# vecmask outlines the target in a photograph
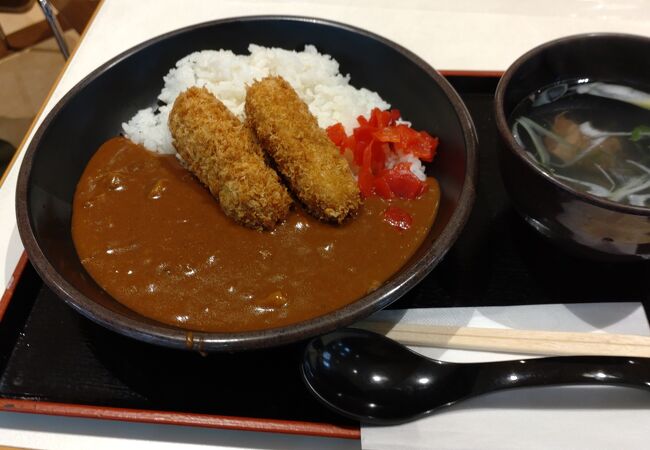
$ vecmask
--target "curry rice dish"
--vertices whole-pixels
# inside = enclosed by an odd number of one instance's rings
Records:
[[[427,178],[425,191],[417,200],[395,199],[388,202],[376,196],[366,198],[363,207],[351,169],[288,83],[280,78],[267,78],[252,86],[246,100],[248,124],[243,124],[205,89],[191,88],[177,97],[168,120],[180,160],[171,155],[158,155],[120,136],[103,144],[87,165],[75,192],[72,222],[73,239],[82,264],[99,285],[121,303],[151,319],[190,330],[232,332],[272,328],[307,320],[340,308],[374,290],[404,265],[427,235],[435,217],[440,196],[436,180]],[[409,230],[400,230],[384,218],[388,205],[399,208],[413,220]],[[293,204],[284,183],[299,201]],[[279,98],[287,102],[278,106]]]

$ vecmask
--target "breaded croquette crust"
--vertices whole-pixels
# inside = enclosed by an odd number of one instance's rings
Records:
[[[245,106],[246,115],[262,146],[272,158],[277,168],[297,196],[312,214],[323,220],[341,222],[356,211],[361,205],[360,192],[347,162],[340,154],[339,150],[330,140],[325,131],[318,126],[317,120],[309,111],[307,106],[299,97],[290,84],[280,77],[268,77],[248,87]]]
[[[219,201],[221,207],[224,213],[239,223],[255,229],[271,229],[288,215],[292,202],[291,198],[276,172],[266,164],[263,153],[251,129],[246,126],[205,88],[192,87],[179,95],[175,101],[169,116],[169,126],[173,139],[173,144],[186,166],[210,191]]]

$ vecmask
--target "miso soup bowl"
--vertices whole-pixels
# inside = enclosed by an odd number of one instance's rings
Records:
[[[601,198],[576,190],[560,182],[541,170],[527,155],[525,150],[513,137],[508,120],[514,109],[525,97],[539,89],[554,82],[569,79],[586,78],[637,84],[639,80],[650,83],[650,59],[641,55],[650,55],[650,38],[632,35],[599,33],[570,36],[546,43],[531,50],[515,61],[504,74],[497,87],[494,104],[497,127],[503,142],[500,151],[500,165],[503,181],[516,210],[535,229],[561,247],[571,252],[588,258],[611,261],[636,261],[650,258],[650,208],[626,205]]]
[[[76,311],[107,328],[133,338],[162,346],[203,351],[234,351],[276,346],[298,341],[348,325],[392,303],[411,289],[431,271],[454,243],[468,218],[475,195],[477,137],[470,115],[458,95],[445,79],[430,66],[411,52],[379,36],[350,26],[314,18],[277,16],[261,16],[218,20],[188,27],[155,38],[125,52],[98,68],[66,94],[43,121],[26,151],[18,179],[16,205],[19,231],[30,260],[48,286]],[[417,127],[437,135],[441,142],[435,163],[426,170],[439,180],[442,195],[437,219],[423,243],[401,269],[376,290],[340,309],[306,321],[276,328],[242,332],[204,332],[183,329],[147,318],[122,305],[93,281],[80,262],[71,235],[72,203],[76,185],[87,163],[102,143],[120,133],[122,124],[140,109],[155,105],[166,74],[180,58],[197,50],[225,48],[244,55],[250,43],[302,51],[307,43],[338,60],[341,72],[350,74],[353,85],[378,92]]]

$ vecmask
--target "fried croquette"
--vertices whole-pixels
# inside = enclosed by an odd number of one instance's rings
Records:
[[[266,164],[263,153],[252,131],[245,125],[205,88],[192,87],[179,95],[175,101],[169,116],[169,126],[173,139],[173,144],[185,165],[210,191],[218,200],[223,211],[236,222],[255,229],[271,229],[288,215],[292,200],[286,188],[281,182],[276,172]]]
[[[247,120],[255,132],[264,150],[270,155],[276,167],[295,194],[311,213],[320,219],[340,223],[358,210],[361,204],[360,192],[347,162],[340,154],[339,150],[330,140],[325,131],[318,126],[317,120],[289,83],[280,77],[268,77],[255,83],[248,88],[245,105]]]

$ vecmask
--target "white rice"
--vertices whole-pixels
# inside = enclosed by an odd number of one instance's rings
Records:
[[[403,153],[399,151],[395,153],[391,153],[387,155],[386,166],[387,169],[391,169],[399,163],[406,162],[410,164],[410,171],[421,181],[425,181],[426,177],[425,168],[421,161],[414,155],[409,153]]]
[[[172,143],[172,138],[167,123],[171,106],[179,94],[192,86],[205,87],[228,107],[234,114],[243,119],[246,87],[254,82],[267,76],[279,75],[289,82],[316,117],[322,129],[341,121],[349,135],[358,124],[356,118],[361,115],[369,116],[372,109],[376,107],[382,110],[389,109],[391,105],[383,100],[377,93],[364,88],[358,89],[349,84],[350,76],[340,74],[338,62],[328,55],[320,54],[313,45],[307,45],[302,53],[278,48],[267,48],[252,44],[248,48],[250,55],[237,55],[228,50],[206,50],[193,53],[179,60],[164,78],[164,86],[157,99],[164,105],[140,110],[128,122],[121,124],[127,138],[155,152],[169,154],[176,153]],[[410,162],[412,171],[422,180],[424,175],[424,168],[418,159],[410,155],[406,155],[398,160]]]
[[[368,115],[373,108],[387,109],[391,106],[376,93],[364,88],[357,89],[349,84],[350,76],[339,74],[339,64],[331,56],[318,53],[314,46],[306,45],[304,51],[298,52],[275,48],[267,48],[252,44],[248,48],[250,55],[237,55],[227,50],[206,50],[193,53],[179,60],[164,78],[164,86],[157,99],[166,104],[158,108],[148,108],[141,110],[122,127],[129,139],[154,151],[162,153],[175,153],[167,123],[169,111],[179,93],[193,86],[205,87],[218,98],[236,115],[243,119],[246,87],[256,80],[272,75],[279,75],[287,80],[307,104],[310,110],[317,118],[320,126],[324,128],[338,122],[344,125],[349,134],[357,124],[356,119],[359,115]]]

